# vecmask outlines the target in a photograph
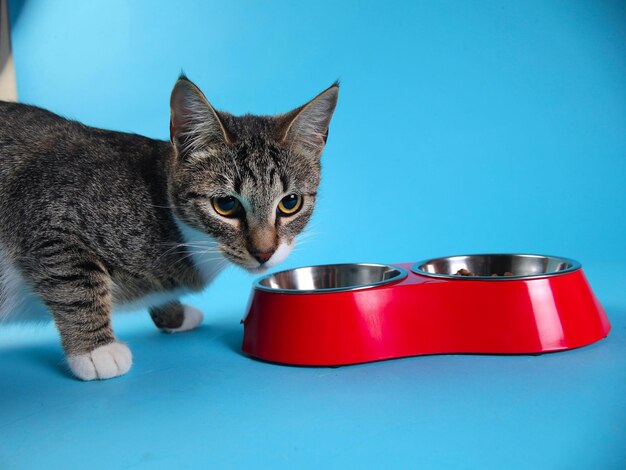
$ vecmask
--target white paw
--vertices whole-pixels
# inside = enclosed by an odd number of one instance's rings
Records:
[[[184,319],[182,324],[177,328],[163,328],[162,331],[169,333],[176,333],[188,331],[196,328],[202,323],[203,319],[203,313],[196,308],[185,304],[183,304],[184,310]]]
[[[73,374],[78,378],[82,380],[107,379],[122,375],[130,370],[132,363],[132,355],[130,350],[125,344],[118,342],[114,342],[106,345],[101,346],[86,354],[67,357],[68,364]]]

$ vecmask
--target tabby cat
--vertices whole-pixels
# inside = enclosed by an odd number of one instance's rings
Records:
[[[337,82],[306,104],[290,112],[278,116],[233,115],[216,110],[192,81],[181,75],[171,93],[170,143],[136,135],[92,128],[33,106],[0,102],[0,318],[26,311],[37,301],[53,315],[72,374],[83,380],[104,379],[122,375],[131,368],[132,356],[128,346],[117,340],[111,326],[111,310],[126,307],[147,307],[156,327],[165,332],[183,332],[197,327],[202,322],[202,312],[177,300],[180,296],[204,289],[230,261],[256,274],[285,260],[313,213],[320,176],[320,159],[338,96]]]

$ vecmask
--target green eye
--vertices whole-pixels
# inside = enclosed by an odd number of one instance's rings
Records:
[[[239,214],[241,210],[241,206],[239,200],[231,196],[214,198],[213,197],[212,202],[214,210],[220,215],[226,217],[235,217]]]
[[[294,194],[289,195],[284,197],[279,203],[277,208],[277,212],[282,215],[286,215],[288,216],[293,215],[299,211],[302,206],[303,200],[302,196]]]

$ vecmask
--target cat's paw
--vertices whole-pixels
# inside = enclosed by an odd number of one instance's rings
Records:
[[[132,363],[132,355],[130,350],[125,344],[118,342],[114,342],[106,345],[101,346],[86,354],[71,356],[67,357],[68,364],[73,374],[78,378],[85,381],[99,379],[108,379],[122,375],[130,370]]]
[[[176,328],[161,328],[162,331],[169,333],[176,333],[188,331],[196,328],[202,323],[203,319],[203,313],[195,307],[184,304],[182,304],[184,317],[182,324]]]

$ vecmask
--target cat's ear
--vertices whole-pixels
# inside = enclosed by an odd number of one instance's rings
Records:
[[[183,75],[181,75],[172,90],[170,102],[171,113],[170,128],[170,140],[177,147],[178,151],[184,154],[202,147],[229,144],[232,140],[217,112],[212,106],[198,87]]]
[[[339,83],[335,82],[334,84],[303,106],[279,117],[279,123],[278,127],[282,142],[291,148],[304,153],[320,156],[327,140],[329,125],[337,103],[339,87]]]

